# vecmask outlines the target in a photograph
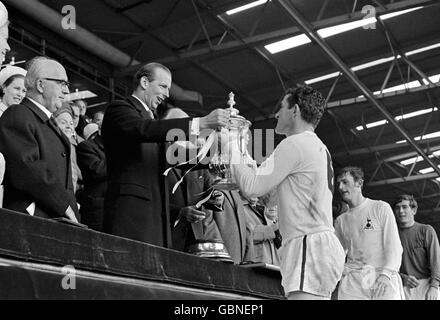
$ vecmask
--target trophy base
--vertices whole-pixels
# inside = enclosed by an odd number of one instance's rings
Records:
[[[229,179],[222,179],[218,181],[215,181],[214,185],[214,189],[223,190],[238,190],[239,188],[237,184],[233,181]]]
[[[206,258],[210,259],[230,263],[234,263],[226,248],[223,241],[217,240],[196,240],[196,242],[190,245],[185,251],[189,253],[197,256],[202,258]]]

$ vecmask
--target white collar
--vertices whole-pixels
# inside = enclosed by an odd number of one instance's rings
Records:
[[[147,112],[152,112],[148,106],[138,97],[133,94],[132,97],[136,98],[139,102],[143,105]]]
[[[46,108],[38,102],[33,99],[29,97],[27,97],[30,101],[34,103],[38,108],[46,114],[49,119],[52,117],[52,113]]]

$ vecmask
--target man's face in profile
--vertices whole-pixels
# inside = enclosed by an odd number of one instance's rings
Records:
[[[164,100],[169,97],[169,90],[171,87],[172,82],[171,78],[171,74],[161,68],[157,68],[154,72],[154,79],[146,82],[145,98],[145,102],[150,109],[156,110],[157,106]]]
[[[9,35],[8,28],[8,24],[6,24],[6,25],[0,28],[0,61],[1,65],[5,60],[5,57],[7,52],[10,51],[10,48],[7,41]]]
[[[79,123],[80,113],[80,108],[76,105],[72,105],[71,110],[72,108],[73,116],[73,122],[74,128],[78,128],[77,127]]]

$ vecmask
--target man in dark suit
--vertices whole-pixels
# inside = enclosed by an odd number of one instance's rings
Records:
[[[53,113],[61,106],[66,94],[69,92],[66,72],[63,66],[56,61],[45,57],[37,57],[30,61],[25,79],[27,95],[20,105],[14,105],[8,108],[0,119],[0,151],[5,157],[7,165],[5,179],[4,207],[10,209],[37,216],[46,217],[66,217],[77,223],[78,210],[73,189],[70,156],[70,142],[51,118]]]
[[[82,222],[91,228],[98,231],[103,231],[104,198],[107,187],[107,167],[103,140],[101,136],[98,132],[98,125],[89,123],[86,127],[96,126],[95,131],[87,140],[80,143],[77,148],[77,160],[82,173],[84,184],[84,188],[78,201],[82,204],[80,209]]]
[[[83,100],[79,99],[80,100],[75,100],[72,105],[72,110],[74,115],[73,119],[74,123],[74,126],[76,134],[82,138],[84,137],[83,131],[86,125],[92,122],[91,121],[91,120],[86,114],[87,103]]]
[[[114,101],[107,108],[102,126],[102,133],[107,160],[108,180],[108,188],[105,201],[104,231],[117,235],[161,246],[170,246],[171,235],[169,229],[169,213],[166,200],[168,191],[162,174],[166,167],[164,143],[167,139],[168,132],[173,129],[183,131],[188,138],[190,133],[197,134],[199,130],[227,125],[229,118],[229,111],[221,109],[216,109],[207,116],[193,119],[189,118],[180,119],[154,120],[154,112],[158,105],[169,96],[169,91],[171,84],[171,72],[164,66],[157,63],[149,63],[142,67],[134,76],[135,89],[132,96],[128,97],[125,101]]]

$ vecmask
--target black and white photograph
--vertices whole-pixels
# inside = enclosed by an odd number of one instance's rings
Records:
[[[141,300],[167,319],[244,318],[262,319],[301,306],[308,310],[321,303],[346,308],[334,300],[440,300],[440,25],[440,0],[1,0],[0,13],[0,300]],[[291,304],[288,300],[327,301]]]

